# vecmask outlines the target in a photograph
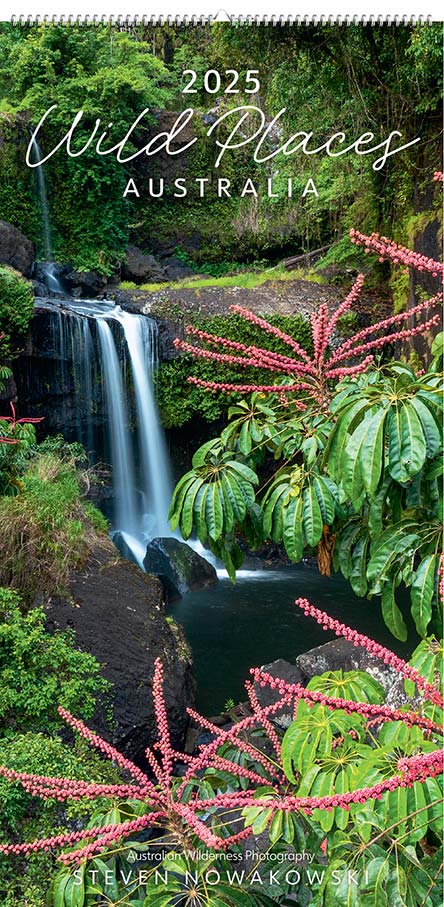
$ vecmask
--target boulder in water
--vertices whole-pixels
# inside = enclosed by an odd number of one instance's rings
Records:
[[[363,647],[357,647],[350,641],[340,638],[314,648],[296,657],[296,664],[303,674],[307,683],[313,677],[329,671],[335,671],[339,670],[348,671],[359,670],[367,673],[382,685],[386,693],[390,690],[398,676],[397,672],[392,668],[384,663],[382,659],[372,656]]]
[[[0,219],[0,264],[6,264],[18,271],[27,278],[31,275],[34,259],[34,245],[25,235],[12,224]]]
[[[194,590],[214,585],[217,581],[217,575],[213,565],[195,551],[187,544],[171,537],[154,538],[148,546],[144,560],[144,566],[147,573],[154,574],[161,580],[167,600],[171,601],[180,597],[190,590]]]
[[[284,681],[289,684],[304,684],[304,678],[302,672],[298,666],[283,659],[278,659],[273,662],[262,666],[261,670],[265,673]],[[254,686],[257,697],[262,707],[273,705],[281,698],[281,694],[267,686],[262,688],[257,682]],[[272,715],[272,721],[282,729],[286,730],[292,722],[293,718],[293,709],[287,705]]]

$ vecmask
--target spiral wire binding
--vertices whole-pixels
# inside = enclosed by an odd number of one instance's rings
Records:
[[[173,15],[133,15],[99,15],[26,15],[12,16],[11,21],[14,26],[40,26],[44,25],[81,26],[112,26],[123,30],[139,26],[198,26],[213,25],[218,22],[239,26],[349,26],[354,25],[369,26],[405,26],[432,25],[433,19],[431,15],[408,16],[390,15],[347,15],[343,16],[307,14],[303,15],[229,15],[224,10],[214,15],[205,16]]]

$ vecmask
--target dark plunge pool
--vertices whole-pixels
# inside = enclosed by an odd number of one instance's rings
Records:
[[[321,627],[293,604],[295,599],[302,596],[335,617],[392,649],[402,656],[408,656],[420,640],[410,627],[408,643],[401,643],[392,636],[382,620],[380,602],[377,598],[369,600],[357,598],[346,581],[340,576],[322,577],[313,566],[298,565],[273,571],[241,571],[235,586],[226,578],[220,579],[216,587],[191,593],[172,605],[169,612],[183,627],[194,656],[194,671],[197,682],[197,706],[205,715],[216,714],[222,710],[226,701],[231,698],[236,701],[246,698],[243,685],[250,667],[268,663],[278,658],[294,661],[297,655],[333,638],[333,634],[324,632]],[[407,620],[408,598],[398,601]]]

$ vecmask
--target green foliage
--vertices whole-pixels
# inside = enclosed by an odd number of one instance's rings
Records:
[[[242,559],[240,550],[233,538],[232,532],[235,523],[240,524],[246,519],[247,507],[251,509],[254,503],[254,485],[258,485],[258,479],[255,473],[244,464],[231,459],[231,453],[222,451],[220,441],[216,440],[203,445],[193,457],[193,470],[185,475],[176,486],[171,505],[170,515],[173,532],[179,525],[183,539],[188,539],[194,527],[198,538],[204,544],[208,541],[214,553],[219,554],[218,542],[223,538],[226,553],[224,561],[230,575],[234,580],[236,568],[239,567]]]
[[[193,375],[204,380],[214,380],[214,364],[203,360],[192,361],[190,356],[184,355],[161,364],[157,379],[158,402],[165,428],[179,428],[194,417],[202,418],[209,422],[214,421],[226,413],[226,402],[201,388],[187,382],[192,363]],[[226,316],[219,315],[206,318],[194,317],[191,322],[194,327],[247,344],[260,345],[261,339],[260,329],[236,315]],[[311,351],[311,333],[307,321],[301,316],[286,316],[276,315],[270,318],[270,323],[291,334],[307,351]],[[268,383],[270,375],[264,370],[227,368],[224,373],[228,382],[244,381],[263,379]],[[276,352],[286,353],[287,349],[278,338],[268,336],[268,348]],[[173,312],[169,314],[173,320],[180,317],[180,312]],[[233,401],[241,397],[237,394],[231,394],[228,400]]]
[[[418,634],[425,635],[432,616],[432,605],[437,603],[437,573],[441,540],[440,456],[442,440],[442,398],[438,391],[438,379],[431,373],[418,380],[407,366],[395,364],[380,375],[369,376],[344,388],[331,402],[336,418],[325,459],[329,473],[338,483],[338,499],[341,504],[351,500],[354,511],[366,518],[344,522],[336,537],[335,564],[351,582],[357,594],[380,594],[384,619],[395,636],[406,639],[407,632],[402,615],[395,602],[395,591],[401,582],[411,588],[412,613]]]
[[[164,198],[154,201],[144,193],[144,171],[135,164],[117,165],[113,156],[101,158],[88,151],[76,159],[58,153],[45,168],[54,223],[53,241],[56,254],[84,270],[96,268],[109,275],[121,261],[128,239],[145,247],[151,235],[164,245],[180,246],[184,255],[214,275],[223,274],[235,261],[278,255],[283,243],[300,251],[333,242],[331,263],[357,263],[358,251],[337,241],[351,225],[363,229],[370,225],[388,234],[403,230],[412,213],[412,195],[419,178],[408,151],[389,160],[383,175],[374,171],[366,155],[331,158],[324,156],[279,158],[272,182],[280,197],[267,197],[263,167],[252,160],[252,145],[226,154],[217,174],[231,180],[233,198],[218,198],[214,192],[204,199],[193,188],[193,179],[214,171],[214,144],[204,136],[207,126],[202,120],[215,98],[202,91],[202,74],[209,69],[237,68],[243,77],[245,61],[261,75],[261,104],[270,120],[285,108],[280,124],[289,135],[306,129],[313,110],[317,110],[316,131],[322,137],[339,130],[354,138],[367,131],[369,122],[376,125],[376,137],[382,140],[398,122],[407,136],[421,135],[425,152],[423,167],[433,169],[439,159],[438,132],[441,86],[439,25],[380,29],[378,34],[360,25],[350,29],[316,26],[275,32],[259,27],[252,38],[245,30],[207,26],[194,30],[171,26],[165,39],[156,28],[137,26],[123,30],[116,26],[36,26],[18,30],[5,23],[0,28],[0,95],[2,184],[0,188],[0,216],[14,223],[41,245],[40,216],[34,172],[23,165],[31,110],[33,126],[50,104],[58,105],[40,136],[42,147],[65,134],[76,112],[82,108],[85,113],[74,140],[76,150],[86,142],[98,116],[106,129],[108,119],[114,123],[108,146],[123,137],[137,114],[144,109],[184,110],[190,99],[181,93],[183,64],[198,71],[198,93],[193,96],[197,114],[194,124],[198,140],[185,158],[190,194],[177,203],[172,197],[173,185],[167,185]],[[237,104],[254,104],[254,96],[242,92],[224,96],[221,111]],[[140,187],[142,197],[134,202],[121,198],[127,181],[132,176]],[[247,177],[259,183],[259,199],[238,196]],[[301,196],[308,179],[314,179],[320,197]],[[167,184],[183,173],[180,157],[170,168]],[[287,179],[293,178],[293,198],[286,198]],[[153,157],[152,175],[165,175]]]
[[[16,351],[17,347],[23,340],[33,313],[34,297],[31,284],[11,268],[0,265],[0,360],[11,356]]]
[[[0,581],[5,585],[11,586],[21,592],[26,601],[31,601],[36,593],[44,589],[46,593],[66,592],[70,573],[74,569],[81,567],[97,540],[97,530],[102,531],[104,521],[89,504],[86,509],[81,500],[78,472],[72,462],[61,459],[57,455],[48,453],[35,456],[20,479],[20,494],[14,497],[0,497],[0,530],[3,540],[2,558],[0,566]]]
[[[15,770],[36,774],[65,776],[75,779],[87,781],[92,777],[103,783],[118,783],[122,780],[119,771],[113,766],[87,747],[83,741],[78,741],[72,746],[68,746],[58,737],[49,737],[41,733],[16,733],[0,740],[0,763]],[[25,792],[21,786],[0,778],[0,797],[2,804],[0,831],[0,840],[10,842],[16,837],[22,840],[31,840],[37,835],[49,837],[63,827],[63,818],[60,806],[55,800],[41,801]],[[48,907],[47,893],[50,881],[57,873],[58,866],[53,853],[30,854],[17,872],[17,861],[3,858],[0,887],[2,907]],[[85,812],[90,810],[90,802],[80,800],[69,805],[66,809],[67,817],[74,823],[85,822]],[[97,809],[101,801],[96,801]]]
[[[15,495],[23,491],[22,473],[26,467],[29,454],[36,441],[34,425],[28,422],[16,422],[15,424],[0,417],[0,437],[15,443],[0,443],[0,495]]]
[[[0,589],[0,605],[2,622],[0,626],[0,683],[2,692],[0,708],[1,723],[5,732],[51,731],[59,727],[61,722],[57,714],[57,706],[62,705],[69,710],[86,718],[93,716],[97,697],[107,691],[110,686],[102,678],[99,665],[94,657],[75,648],[75,637],[72,631],[58,631],[50,634],[45,628],[45,616],[42,608],[33,608],[25,615],[21,614],[19,597],[9,590]]]
[[[358,711],[349,715],[339,708],[299,701],[294,719],[284,734],[276,721],[273,734],[280,738],[281,756],[270,755],[272,765],[281,764],[287,780],[278,788],[267,783],[263,761],[265,753],[263,730],[249,732],[240,746],[235,742],[223,743],[216,754],[233,764],[233,772],[209,766],[183,788],[181,777],[173,781],[173,789],[181,790],[184,804],[195,794],[209,802],[204,819],[208,832],[215,828],[222,837],[241,830],[238,819],[257,837],[252,848],[259,858],[252,864],[242,858],[242,843],[232,845],[227,854],[204,847],[189,827],[181,842],[165,847],[165,827],[148,840],[137,835],[83,863],[74,887],[74,870],[64,866],[54,879],[50,894],[52,907],[70,907],[75,890],[83,907],[93,907],[98,897],[136,907],[167,907],[174,902],[184,904],[192,899],[197,907],[269,907],[294,903],[316,907],[394,907],[440,907],[439,875],[442,856],[442,778],[436,777],[383,793],[380,798],[358,798],[346,808],[314,809],[308,817],[304,809],[273,809],[277,797],[329,797],[367,788],[396,775],[400,758],[437,750],[443,711],[436,708],[434,717],[439,726],[432,733],[399,721],[370,720]],[[384,689],[368,673],[331,671],[311,680],[308,687],[326,695],[375,705],[384,703]],[[227,811],[218,804],[218,794],[245,790],[249,782],[234,770],[237,765],[265,778],[243,809]],[[145,814],[148,806],[136,800],[115,804],[107,813],[100,806],[91,818],[90,825],[114,824]],[[433,666],[426,655],[426,645],[438,650],[436,640],[427,640],[414,651],[410,664],[432,681]],[[310,863],[294,861],[295,852],[310,854]],[[402,901],[395,892],[402,890]]]
[[[192,469],[177,486],[171,505],[170,520],[189,536],[194,530],[204,545],[208,535],[212,550],[224,559],[232,577],[240,556],[235,539],[236,532],[245,535],[251,547],[269,539],[282,544],[291,560],[300,561],[307,549],[316,548],[321,572],[329,574],[332,566],[343,573],[357,596],[380,596],[384,622],[398,639],[406,639],[407,629],[395,595],[401,582],[410,589],[412,614],[418,634],[425,637],[432,620],[439,619],[438,570],[442,539],[442,397],[438,365],[442,347],[437,339],[430,371],[418,379],[408,365],[395,362],[385,368],[368,370],[356,380],[345,379],[335,388],[328,413],[311,404],[303,411],[282,404],[277,394],[268,396],[265,404],[259,393],[229,409],[229,422],[219,438],[202,446],[195,456]],[[225,472],[227,462],[252,471],[240,511],[229,498]]]
[[[197,265],[194,259],[184,250],[179,246],[174,251],[174,256],[182,261],[189,267],[196,271],[197,274],[207,274],[212,277],[217,278],[221,277],[226,274],[230,274],[234,272],[238,275],[244,272],[260,271],[265,267],[267,263],[265,259],[259,262],[255,262],[247,264],[240,264],[239,262],[231,260],[213,261],[202,261]]]
[[[3,24],[0,34],[1,65],[0,70],[0,94],[6,95],[17,124],[32,110],[32,126],[36,124],[45,111],[52,105],[57,105],[39,136],[39,143],[44,150],[54,146],[54,136],[65,134],[78,110],[83,109],[83,118],[76,132],[76,149],[83,147],[91,133],[97,118],[114,124],[111,140],[121,140],[138,113],[147,108],[164,108],[171,96],[169,75],[163,63],[151,54],[144,43],[112,26],[84,27],[43,26],[21,31]],[[128,239],[129,204],[121,197],[132,169],[120,166],[112,156],[100,159],[89,150],[79,157],[70,159],[64,154],[57,155],[44,167],[49,189],[49,199],[55,223],[53,242],[56,256],[69,260],[80,270],[95,268],[106,274],[111,273],[122,256]],[[27,192],[32,197],[32,183]],[[42,238],[33,231],[36,241]]]

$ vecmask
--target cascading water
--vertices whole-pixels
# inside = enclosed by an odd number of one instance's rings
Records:
[[[111,455],[113,470],[113,482],[115,498],[115,526],[133,536],[137,530],[137,513],[133,463],[129,444],[127,409],[125,403],[124,389],[115,344],[110,326],[105,318],[98,318],[96,322],[101,352],[101,357],[111,448]]]
[[[47,299],[43,305],[49,309],[54,346],[60,365],[60,390],[66,393],[72,380],[75,401],[77,438],[90,450],[95,438],[91,407],[101,389],[100,407],[103,412],[113,476],[113,499],[112,529],[121,535],[138,563],[142,566],[147,542],[153,537],[171,535],[167,517],[171,491],[168,458],[153,393],[152,376],[157,363],[157,326],[155,321],[145,316],[127,313],[110,303],[87,300],[78,301],[65,299],[62,304]],[[135,430],[131,430],[131,398],[126,379],[130,371],[135,401]]]
[[[114,530],[120,533],[138,563],[142,566],[147,542],[151,537],[171,535],[168,520],[168,511],[172,488],[169,475],[169,463],[153,393],[152,377],[157,361],[157,326],[155,321],[144,316],[125,312],[111,303],[92,300],[77,301],[66,296],[54,272],[49,204],[41,152],[34,135],[31,140],[35,161],[41,165],[36,168],[42,223],[42,236],[46,261],[40,266],[50,292],[64,295],[63,303],[47,299],[39,302],[50,311],[53,343],[60,366],[59,383],[62,398],[66,401],[74,391],[76,436],[94,460],[95,434],[91,409],[98,404],[105,417],[105,433],[109,448],[113,479],[114,506],[112,520]],[[136,428],[131,432],[131,400],[127,385],[128,364],[131,371],[135,402]],[[72,413],[64,412],[67,422]]]
[[[41,268],[44,275],[46,284],[51,292],[59,294],[64,294],[63,288],[55,273],[55,270],[52,253],[52,240],[49,205],[43,166],[41,163],[42,157],[39,144],[32,134],[31,141],[36,163],[40,164],[34,169],[36,170],[38,191],[40,203],[42,230],[43,248],[45,257],[45,261],[41,264]]]
[[[169,463],[163,435],[157,414],[152,385],[152,374],[156,363],[157,341],[157,326],[155,322],[145,317],[132,315],[123,311],[117,316],[123,328],[128,349],[132,372],[138,419],[140,456],[143,473],[146,477],[147,491],[147,502],[151,501],[155,525],[145,527],[152,537],[154,528],[157,536],[171,535],[168,519],[168,512],[172,486],[169,470]]]

